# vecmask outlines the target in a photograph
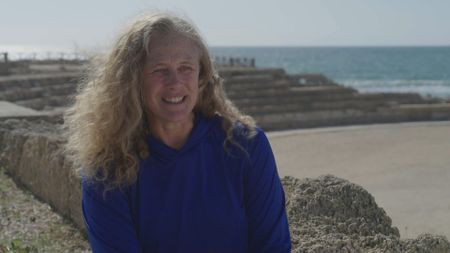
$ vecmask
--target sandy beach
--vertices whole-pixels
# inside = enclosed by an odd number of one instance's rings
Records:
[[[398,227],[402,238],[414,238],[421,233],[430,233],[444,235],[450,237],[450,121],[434,122],[409,123],[323,128],[274,132],[268,133],[269,138],[277,160],[280,176],[292,175],[299,178],[314,177],[325,174],[332,174],[362,186],[372,194],[379,206],[383,208],[392,219],[393,225]]]

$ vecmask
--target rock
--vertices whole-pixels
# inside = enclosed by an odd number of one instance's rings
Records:
[[[299,179],[285,176],[282,180],[286,197],[286,205],[291,233],[293,252],[304,253],[345,253],[380,252],[389,253],[399,252],[420,253],[424,252],[431,253],[450,253],[450,244],[444,236],[422,235],[412,240],[402,240],[397,228],[392,226],[391,220],[383,209],[378,207],[372,195],[360,186],[331,175],[327,175],[314,179]]]
[[[61,130],[61,125],[54,122],[58,122],[58,117],[50,118],[44,117],[31,120],[25,119],[14,119],[0,120],[0,166],[3,166],[16,183],[30,191],[39,199],[47,203],[62,215],[71,219],[80,228],[84,227],[81,212],[81,193],[80,180],[75,177],[71,164],[65,158],[62,149],[64,141]]]

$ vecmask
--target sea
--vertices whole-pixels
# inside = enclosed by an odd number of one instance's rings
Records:
[[[342,85],[352,87],[363,93],[380,92],[395,92],[404,93],[413,92],[418,93],[425,97],[430,97],[450,99],[450,47],[409,47],[212,47],[211,51],[215,57],[227,57],[254,58],[256,66],[260,67],[283,68],[288,74],[320,73]]]
[[[212,55],[219,58],[228,57],[254,59],[257,67],[283,68],[288,74],[320,73],[342,85],[352,87],[363,93],[378,92],[397,92],[404,93],[413,92],[418,93],[425,97],[432,97],[446,99],[450,99],[450,46],[430,47],[416,46],[400,47],[210,47]],[[48,58],[79,58],[84,56],[81,52],[62,48],[23,46],[0,46],[0,52],[9,52],[10,59],[31,58],[37,59]]]

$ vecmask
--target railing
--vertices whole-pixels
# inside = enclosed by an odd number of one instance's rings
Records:
[[[8,53],[6,52],[0,52],[0,75],[6,75],[10,73],[8,58]]]
[[[249,67],[255,67],[255,60],[254,58],[250,58],[242,57],[244,58],[234,57],[223,57],[217,56],[213,58],[215,62],[218,66],[230,66]]]
[[[47,52],[8,52],[9,57],[10,61],[40,61],[44,62],[55,61],[83,61],[87,59],[86,55],[81,53],[71,52],[45,51]]]
[[[0,63],[8,63],[8,52],[0,52]]]
[[[0,62],[15,61],[32,61],[38,63],[56,63],[64,61],[69,62],[80,62],[88,60],[89,57],[85,54],[76,52],[48,51],[41,51],[39,52],[0,52]],[[255,58],[239,57],[235,57],[215,56],[213,60],[214,60],[217,65],[222,66],[254,67],[255,67]]]
[[[44,51],[38,52],[0,52],[0,75],[6,75],[18,72],[21,73],[29,72],[31,65],[35,66],[42,65],[61,65],[63,69],[64,66],[76,65],[85,63],[89,57],[85,54],[73,52]],[[244,67],[255,67],[255,58],[236,57],[215,56],[213,60],[218,66]]]
[[[86,62],[88,57],[84,54],[77,53],[61,52],[0,52],[0,76],[15,74],[21,74],[36,73],[44,71],[51,71],[56,69],[59,71],[64,70],[62,71],[77,69],[78,67]]]

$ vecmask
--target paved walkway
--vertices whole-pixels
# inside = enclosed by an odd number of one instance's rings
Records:
[[[450,122],[407,123],[327,128],[274,132],[268,134],[277,160],[280,176],[291,175],[299,178],[314,177],[324,174],[332,174],[362,186],[372,194],[379,206],[383,207],[393,221],[393,225],[398,227],[403,238],[413,238],[424,232],[444,235],[450,238]]]
[[[42,113],[29,108],[23,107],[7,101],[0,101],[0,118],[7,117],[12,117],[33,116],[38,116],[42,114]]]

